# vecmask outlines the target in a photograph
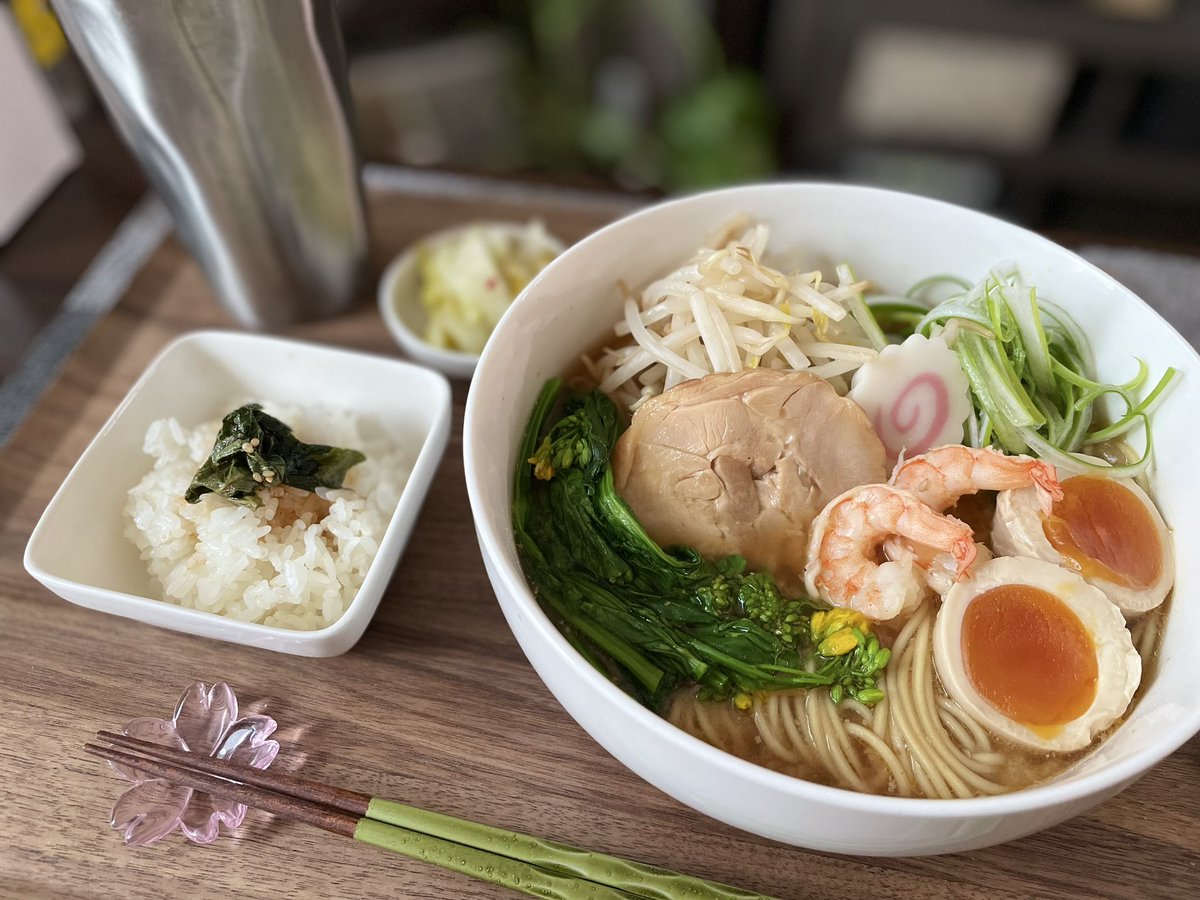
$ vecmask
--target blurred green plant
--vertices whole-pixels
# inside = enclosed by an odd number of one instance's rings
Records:
[[[728,68],[720,40],[696,0],[532,0],[507,5],[507,18],[526,38],[528,50],[522,88],[528,113],[525,131],[534,163],[551,170],[597,170],[629,186],[681,191],[760,179],[776,169],[773,110],[759,77],[749,70]]]
[[[699,188],[760,178],[776,170],[776,160],[772,139],[774,115],[757,76],[747,71],[717,72],[668,105],[659,121],[659,133],[662,141],[665,186],[669,188]]]

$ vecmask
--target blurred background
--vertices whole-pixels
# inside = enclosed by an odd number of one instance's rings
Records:
[[[370,161],[627,192],[646,198],[774,177],[834,179],[902,188],[990,211],[1071,244],[1083,241],[1135,244],[1200,256],[1200,0],[572,0],[445,0],[399,3],[338,0],[361,153]],[[0,374],[6,345],[22,346],[146,188],[139,171],[113,131],[44,0],[0,0],[0,27],[15,29],[67,128],[61,139],[74,147],[0,252]],[[63,258],[54,278],[39,277],[50,240]],[[19,127],[0,110],[0,146]]]
[[[782,176],[832,178],[903,188],[990,210],[1035,228],[1079,230],[1133,240],[1200,242],[1200,3],[1190,0],[838,0],[553,0],[385,4],[341,2],[361,139],[367,157],[421,165],[581,178],[626,189],[675,192]]]

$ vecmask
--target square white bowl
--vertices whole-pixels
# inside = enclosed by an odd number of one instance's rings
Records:
[[[26,547],[24,562],[27,571],[50,590],[72,603],[178,631],[304,656],[334,656],[350,649],[368,625],[405,546],[448,440],[452,398],[448,381],[438,373],[398,360],[278,338],[236,332],[202,331],[183,336],[166,347],[141,376],[71,470],[39,520]],[[136,547],[126,538],[123,511],[127,493],[153,465],[141,447],[148,426],[155,420],[173,416],[186,426],[223,417],[232,398],[251,397],[259,401],[343,409],[358,415],[365,430],[386,436],[409,450],[414,466],[363,583],[344,614],[332,625],[309,632],[240,621],[163,601]]]

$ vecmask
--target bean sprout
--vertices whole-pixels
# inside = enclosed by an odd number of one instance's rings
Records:
[[[863,298],[871,283],[857,278],[848,265],[837,265],[832,282],[825,280],[821,271],[783,272],[762,261],[770,234],[767,225],[751,224],[739,237],[730,226],[716,249],[700,248],[682,267],[648,284],[639,295],[625,290],[624,316],[613,326],[617,342],[584,361],[587,368],[599,380],[599,386],[630,409],[682,381],[717,372],[736,372],[754,367],[806,370],[844,386],[844,377],[875,357],[882,344],[879,330]]]

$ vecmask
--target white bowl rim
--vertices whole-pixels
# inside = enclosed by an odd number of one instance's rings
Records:
[[[298,346],[341,355],[367,356],[409,370],[410,375],[430,379],[438,393],[432,427],[423,435],[409,479],[421,469],[437,465],[441,455],[436,438],[443,420],[448,422],[452,405],[452,390],[444,375],[427,367],[375,353],[294,338],[224,329],[198,329],[181,335],[172,340],[155,355],[72,466],[46,507],[53,505],[79,465],[90,455],[93,447],[103,435],[110,431],[166,358],[191,343],[231,338]],[[283,638],[293,641],[317,643],[339,636],[344,631],[362,627],[357,615],[351,614],[363,593],[362,585],[336,622],[319,629],[301,630],[240,620],[214,613],[120,591],[104,589],[49,572],[36,563],[32,554],[35,538],[45,522],[45,509],[25,545],[22,563],[27,572],[42,583],[77,585],[98,590],[119,601],[130,610],[158,613],[177,621],[180,625],[161,626],[187,633],[186,623],[204,624],[218,622],[240,633]],[[382,547],[398,522],[397,513],[408,485],[407,481],[380,541]],[[427,461],[435,453],[439,459]],[[365,578],[372,578],[370,567]]]
[[[978,818],[1064,805],[1106,791],[1117,791],[1124,783],[1142,775],[1200,731],[1200,705],[1163,728],[1156,743],[1093,772],[1064,782],[1041,784],[993,796],[956,799],[907,798],[865,793],[811,782],[763,767],[717,748],[671,724],[636,701],[591,666],[571,646],[537,602],[521,570],[513,566],[500,549],[504,540],[494,532],[485,516],[475,516],[481,548],[504,585],[529,617],[530,626],[568,667],[620,706],[640,724],[680,749],[715,766],[727,768],[762,787],[789,795],[800,801],[810,799],[836,804],[855,811],[915,818]],[[775,181],[743,185],[687,195],[642,208],[608,224],[568,248],[551,266],[585,253],[604,235],[633,221],[658,215],[664,210],[684,206],[696,200],[774,188],[793,190],[835,190],[905,200],[965,213],[1034,238],[1055,253],[1067,253],[1136,302],[1144,313],[1158,318],[1182,347],[1200,362],[1200,354],[1151,306],[1107,273],[1070,250],[1036,233],[991,215],[937,199],[888,189],[821,181]],[[473,380],[465,406],[463,443],[464,467],[471,511],[483,508],[474,448],[479,439],[472,422],[480,391]],[[501,337],[537,279],[508,308],[492,335]],[[480,357],[480,369],[499,351],[502,340],[490,340]]]

